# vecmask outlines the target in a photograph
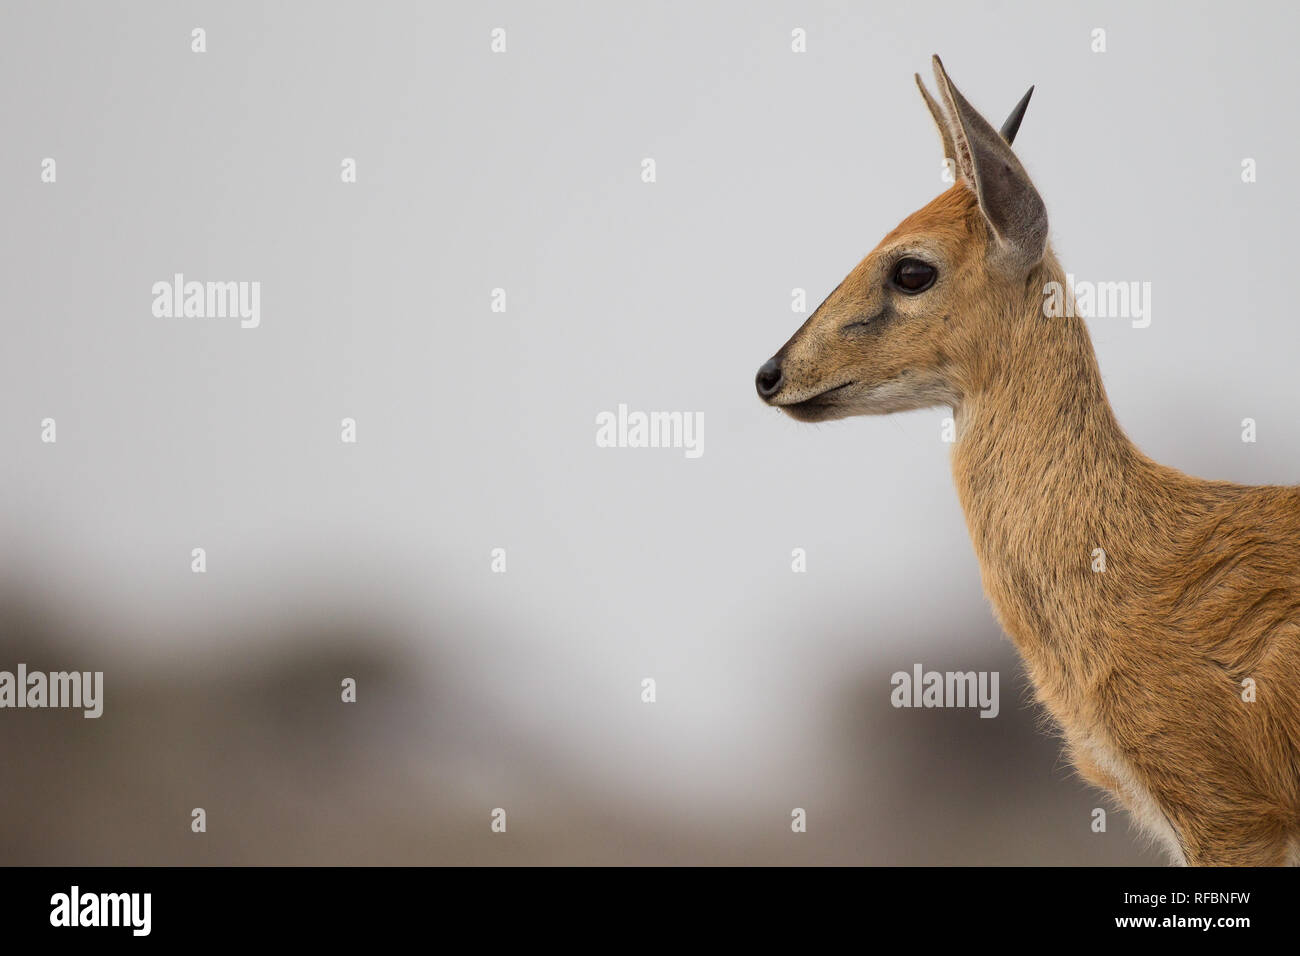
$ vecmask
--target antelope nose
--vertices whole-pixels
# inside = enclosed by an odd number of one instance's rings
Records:
[[[759,396],[765,400],[774,396],[781,388],[783,384],[783,376],[780,363],[775,357],[767,361],[759,370],[756,377],[756,386]]]

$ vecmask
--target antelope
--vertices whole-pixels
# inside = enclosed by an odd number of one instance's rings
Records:
[[[1045,205],[1011,147],[1034,88],[1021,99],[999,132],[963,98],[936,55],[932,63],[942,107],[915,76],[955,174],[953,186],[907,218],[850,272],[756,376],[760,399],[804,423],[949,405],[956,428],[950,464],[988,599],[1026,667],[1037,699],[1058,726],[1067,754],[1082,778],[1114,795],[1138,826],[1181,865],[1295,865],[1300,862],[1300,487],[1243,485],[1195,478],[1147,458],[1123,432],[1107,399],[1086,324],[1078,315],[1047,316],[1042,303],[1049,283],[1065,284],[1065,274],[1049,244]]]

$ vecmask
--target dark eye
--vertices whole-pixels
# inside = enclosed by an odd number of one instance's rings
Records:
[[[937,269],[924,261],[914,258],[903,258],[895,265],[891,280],[892,284],[900,290],[908,294],[916,294],[926,290],[933,284],[937,277]]]

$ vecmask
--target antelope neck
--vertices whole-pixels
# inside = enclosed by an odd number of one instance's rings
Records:
[[[1050,256],[1027,284],[1022,299],[1008,308],[1010,333],[954,408],[958,436],[951,455],[954,479],[988,592],[1009,633],[1021,647],[1071,628],[1057,613],[1064,581],[1086,602],[1097,592],[1088,580],[1095,549],[1115,537],[1117,511],[1130,515],[1141,509],[1146,461],[1122,432],[1108,403],[1086,326],[1080,318],[1050,318],[1043,315],[1041,288],[1061,270]]]

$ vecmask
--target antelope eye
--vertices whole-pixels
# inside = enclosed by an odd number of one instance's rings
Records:
[[[916,294],[926,290],[933,284],[937,277],[937,269],[924,261],[914,258],[902,258],[895,266],[891,278],[892,284],[900,290],[908,294]]]

